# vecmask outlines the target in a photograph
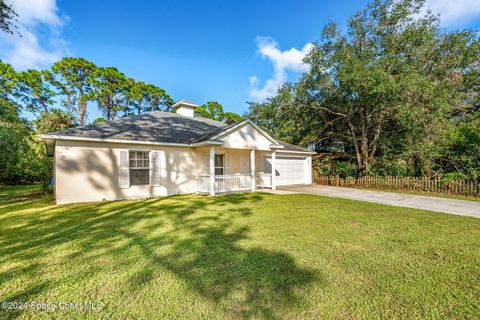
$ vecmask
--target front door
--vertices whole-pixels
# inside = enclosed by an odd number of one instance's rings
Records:
[[[243,153],[240,157],[240,173],[243,174],[249,174],[250,172],[250,162],[249,155],[243,155]]]

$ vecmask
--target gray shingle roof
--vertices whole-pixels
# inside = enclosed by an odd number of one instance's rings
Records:
[[[49,133],[50,134],[92,138],[130,140],[154,142],[190,144],[208,133],[221,127],[225,126],[225,124],[214,120],[198,117],[192,118],[179,115],[175,113],[157,111],[143,114],[137,116],[122,118],[101,123]]]
[[[284,149],[280,149],[283,150],[295,151],[306,152],[311,152],[311,150],[301,147],[285,142],[277,139],[276,140],[279,144],[284,146]]]
[[[89,138],[128,140],[140,141],[170,143],[189,144],[206,140],[235,125],[235,124],[228,125],[224,123],[201,117],[187,117],[174,113],[157,111],[143,114],[137,116],[122,118],[105,122],[53,132],[48,134]],[[300,151],[308,151],[310,150],[289,144],[279,140],[275,140],[285,148],[281,150]]]
[[[194,142],[198,142],[207,140],[213,137],[230,128],[236,125],[238,123],[234,123],[232,124],[226,124],[211,131],[210,131],[204,135],[195,140]]]

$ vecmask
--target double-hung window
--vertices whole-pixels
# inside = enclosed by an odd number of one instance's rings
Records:
[[[221,175],[230,174],[231,172],[231,159],[229,155],[223,154],[215,154],[214,159],[214,175]],[[204,156],[204,173],[205,175],[209,175],[210,171],[210,157],[209,153],[205,153]]]
[[[130,181],[130,185],[150,185],[150,172],[149,155],[149,151],[129,151],[129,167]]]

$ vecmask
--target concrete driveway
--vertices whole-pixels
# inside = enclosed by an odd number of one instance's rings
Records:
[[[397,206],[427,210],[465,216],[470,216],[480,218],[480,202],[453,199],[436,197],[406,194],[390,192],[358,189],[341,187],[336,187],[317,185],[302,185],[300,186],[278,187],[278,190],[272,192],[285,194],[298,193],[313,194],[341,198],[357,200]]]

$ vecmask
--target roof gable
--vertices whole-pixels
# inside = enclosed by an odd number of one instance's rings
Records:
[[[260,150],[269,150],[275,144],[279,149],[284,147],[280,146],[275,139],[274,139],[249,120],[246,120],[224,129],[220,132],[209,139],[212,140],[217,140],[223,142],[223,146],[227,148],[255,149]]]

